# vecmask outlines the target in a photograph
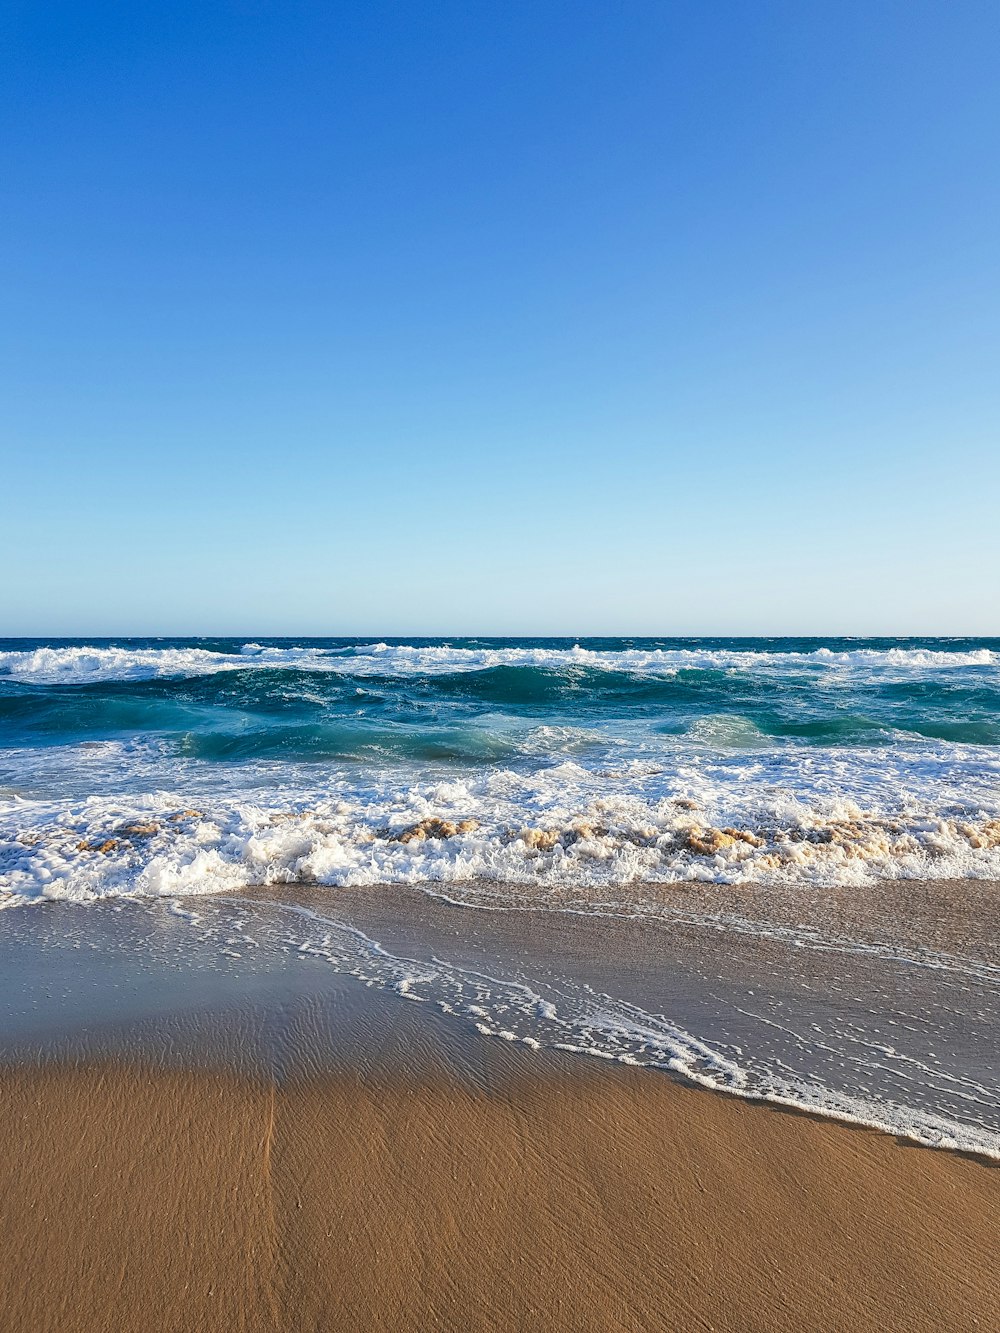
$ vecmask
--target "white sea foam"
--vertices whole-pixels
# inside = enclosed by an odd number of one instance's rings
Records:
[[[298,881],[332,886],[397,882],[428,885],[472,881],[537,885],[543,893],[568,885],[582,893],[607,885],[643,885],[683,880],[833,884],[868,883],[879,878],[1000,877],[1000,755],[967,747],[898,749],[889,764],[849,750],[828,752],[817,766],[810,754],[692,752],[667,769],[626,761],[618,771],[592,769],[571,760],[530,771],[490,768],[428,776],[392,768],[377,772],[323,774],[318,784],[294,783],[287,771],[262,768],[255,784],[243,769],[221,775],[217,766],[179,766],[173,790],[122,792],[117,752],[92,761],[83,787],[94,791],[96,766],[103,761],[118,795],[39,800],[16,792],[0,801],[0,900],[10,904],[54,897],[86,901],[111,894],[166,896]],[[68,763],[46,750],[37,762]],[[422,821],[468,824],[452,830]],[[166,776],[155,763],[149,775]]]
[[[72,684],[119,680],[139,680],[165,676],[195,676],[246,664],[239,658],[195,648],[164,648],[70,647],[44,648],[0,653],[0,675],[16,680],[40,684]]]
[[[850,1022],[821,1028],[806,1020],[803,1033],[780,1029],[794,1040],[770,1048],[761,1027],[753,1049],[695,1034],[688,1024],[647,1010],[622,997],[595,991],[583,981],[560,975],[547,981],[435,958],[428,961],[399,956],[362,931],[325,912],[295,904],[259,904],[239,898],[232,906],[216,908],[217,918],[197,922],[201,934],[214,932],[224,946],[231,931],[229,912],[251,913],[260,905],[289,924],[275,936],[281,948],[328,963],[338,971],[406,998],[434,1004],[444,1013],[487,1038],[520,1043],[533,1050],[554,1049],[635,1066],[667,1069],[700,1086],[750,1099],[766,1101],[893,1133],[925,1145],[969,1151],[1000,1161],[1000,1091],[955,1072],[945,1058],[911,1055],[882,1044]],[[843,1070],[842,1081],[825,1081],[808,1072],[813,1066]],[[775,1024],[749,1013],[751,1023]],[[990,995],[996,992],[997,977],[992,975]]]
[[[70,684],[180,676],[199,676],[246,669],[290,669],[368,676],[406,677],[486,670],[501,667],[531,667],[558,670],[585,668],[668,677],[688,668],[733,671],[798,672],[803,670],[835,676],[845,671],[898,673],[902,675],[947,672],[966,667],[1000,669],[1000,653],[984,647],[970,651],[911,648],[836,650],[821,648],[804,652],[695,648],[597,650],[577,645],[571,648],[413,646],[376,643],[359,647],[329,649],[312,646],[280,647],[246,644],[240,652],[228,653],[193,647],[158,648],[65,646],[0,652],[0,677],[41,684]]]

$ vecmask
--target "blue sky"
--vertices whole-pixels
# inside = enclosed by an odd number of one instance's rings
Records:
[[[511,0],[501,3],[351,2],[9,3],[0,10],[0,476],[0,633],[997,633],[1000,577],[1000,23],[994,3]]]

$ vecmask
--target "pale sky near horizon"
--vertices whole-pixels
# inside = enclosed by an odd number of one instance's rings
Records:
[[[1000,15],[994,3],[703,0],[293,3],[262,0],[34,4],[15,0],[0,12],[0,476],[0,634],[1000,633]]]

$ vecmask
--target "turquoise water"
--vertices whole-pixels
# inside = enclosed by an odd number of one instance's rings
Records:
[[[991,746],[1000,742],[1000,640],[552,640],[409,640],[372,653],[360,642],[331,638],[302,644],[270,639],[249,653],[241,640],[122,640],[83,644],[0,639],[0,740],[5,746],[62,743],[140,733],[171,737],[181,751],[227,760],[266,754],[297,760],[351,759],[376,755],[480,759],[517,752],[510,724],[529,721],[684,735],[706,719],[731,718],[734,737],[751,728],[763,738],[835,745],[890,745],[902,735]]]
[[[0,882],[12,898],[185,890],[299,877],[322,883],[469,879],[640,883],[681,878],[850,880],[882,875],[996,874],[1000,793],[1000,640],[854,639],[346,640],[0,640]],[[433,819],[470,826],[444,837],[441,826],[400,842],[406,828]],[[143,836],[121,832],[130,824],[157,827]]]

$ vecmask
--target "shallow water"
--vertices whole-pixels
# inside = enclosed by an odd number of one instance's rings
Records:
[[[162,1062],[220,1062],[280,1079],[350,1061],[363,1064],[381,1059],[364,1034],[397,1030],[402,1063],[408,1045],[422,1060],[431,1049],[474,1071],[482,1039],[660,1069],[714,1090],[769,1101],[880,1128],[930,1146],[964,1149],[1000,1160],[1000,1095],[996,1043],[1000,1011],[1000,967],[977,953],[921,948],[822,919],[791,931],[777,913],[698,910],[693,904],[658,919],[531,910],[474,910],[385,886],[331,896],[315,889],[130,903],[60,904],[1,917],[0,1056],[77,1058],[133,1051]]]

